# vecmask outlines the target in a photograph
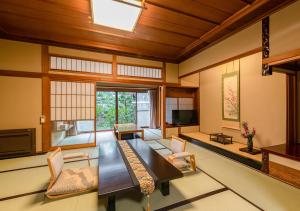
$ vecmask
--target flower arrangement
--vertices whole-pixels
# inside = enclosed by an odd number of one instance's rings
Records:
[[[254,137],[256,133],[256,129],[254,127],[250,133],[250,131],[248,125],[248,123],[247,122],[243,122],[242,124],[243,130],[244,128],[244,133],[242,133],[242,136],[245,138],[252,138]]]
[[[251,132],[248,126],[248,123],[247,122],[243,122],[242,125],[242,126],[244,130],[244,132],[242,134],[243,137],[246,138],[247,138],[247,147],[249,152],[250,150],[250,153],[253,149],[253,137],[254,137],[256,133],[256,129],[254,127]]]

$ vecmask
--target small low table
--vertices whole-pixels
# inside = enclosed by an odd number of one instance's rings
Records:
[[[137,125],[133,123],[127,123],[123,124],[114,124],[114,132],[116,135],[118,140],[122,140],[122,135],[128,134],[141,133],[141,139],[144,140],[144,129],[139,127],[137,127]]]
[[[222,133],[211,133],[213,134],[209,134],[210,138],[210,141],[213,141],[224,144],[224,145],[227,144],[232,144],[232,138],[234,137],[226,135]]]

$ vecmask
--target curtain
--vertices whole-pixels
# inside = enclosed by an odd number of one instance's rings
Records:
[[[150,128],[154,129],[157,128],[157,122],[156,124],[157,120],[156,118],[157,116],[157,91],[155,90],[149,90],[148,93],[149,93],[150,107]]]

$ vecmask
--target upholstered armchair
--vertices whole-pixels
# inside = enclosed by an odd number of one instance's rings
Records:
[[[47,160],[51,175],[50,183],[47,190],[45,194],[49,198],[60,198],[91,191],[97,189],[98,185],[98,178],[97,167],[90,167],[89,155],[84,153],[76,153],[68,154],[63,156],[60,147],[53,152],[51,154],[47,159]],[[86,158],[88,162],[89,166],[84,168],[68,169],[63,169],[64,164],[64,160],[73,159],[76,158]]]
[[[171,148],[172,154],[167,157],[167,158],[169,161],[171,163],[176,167],[181,170],[185,170],[184,169],[190,168],[194,171],[196,171],[195,155],[194,157],[194,155],[190,153],[185,151],[186,149],[186,142],[185,140],[175,136],[172,136],[171,141]]]

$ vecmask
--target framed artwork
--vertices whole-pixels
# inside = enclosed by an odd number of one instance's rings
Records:
[[[240,121],[240,105],[239,84],[239,72],[230,72],[232,73],[227,73],[222,76],[222,116],[223,120],[236,121]]]

